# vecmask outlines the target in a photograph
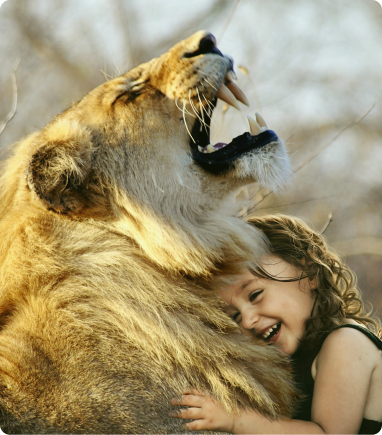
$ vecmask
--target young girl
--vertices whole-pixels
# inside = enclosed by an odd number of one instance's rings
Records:
[[[250,222],[266,235],[270,243],[270,255],[262,260],[261,266],[253,270],[245,270],[236,282],[220,291],[226,312],[240,327],[244,334],[254,335],[272,345],[278,346],[287,354],[291,356],[295,379],[304,397],[292,419],[270,420],[251,410],[242,411],[240,415],[229,414],[219,403],[197,391],[183,395],[181,401],[173,401],[173,405],[190,406],[173,416],[195,420],[186,424],[188,430],[210,430],[237,433],[347,433],[378,433],[382,426],[382,342],[378,337],[382,336],[378,320],[374,319],[366,312],[352,272],[345,266],[337,255],[330,251],[323,237],[312,230],[300,220],[286,216],[254,217]]]

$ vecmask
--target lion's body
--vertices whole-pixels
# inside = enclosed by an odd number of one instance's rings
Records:
[[[208,282],[212,272],[221,275],[238,272],[234,265],[255,259],[254,254],[263,252],[262,239],[253,229],[227,213],[224,198],[237,187],[256,178],[269,178],[269,183],[281,184],[289,171],[281,161],[285,156],[280,142],[271,145],[271,150],[241,156],[227,174],[211,174],[196,165],[190,152],[188,134],[174,99],[181,101],[200,79],[196,77],[201,69],[218,85],[228,69],[228,60],[215,54],[184,58],[179,53],[195,51],[204,34],[198,33],[161,57],[101,86],[55,119],[47,127],[16,145],[13,156],[5,163],[0,186],[0,428],[9,433],[115,433],[180,432],[180,421],[170,417],[170,399],[190,386],[208,391],[229,407],[252,406],[268,414],[287,413],[294,397],[285,363],[276,351],[256,344],[240,334],[237,327],[221,311]],[[211,101],[214,90],[206,87],[200,90]],[[185,115],[186,122],[193,123],[191,116]]]

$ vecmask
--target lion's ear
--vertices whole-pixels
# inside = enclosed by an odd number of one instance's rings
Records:
[[[60,213],[79,213],[87,204],[85,183],[91,169],[91,157],[93,150],[90,133],[76,122],[62,120],[54,123],[43,132],[42,141],[30,161],[27,173],[27,179],[30,190],[34,191],[47,208]]]

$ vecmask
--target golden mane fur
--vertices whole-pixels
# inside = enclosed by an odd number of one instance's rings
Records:
[[[266,147],[240,156],[224,174],[213,174],[200,167],[192,158],[188,129],[195,123],[189,102],[210,104],[230,65],[229,59],[212,53],[184,56],[197,51],[205,32],[198,32],[160,57],[100,86],[57,117],[43,129],[15,145],[12,156],[4,163],[0,184],[0,427],[7,433],[176,433],[182,431],[180,420],[169,417],[171,410],[170,399],[190,386],[208,392],[232,410],[250,406],[269,416],[287,415],[295,399],[286,361],[278,352],[240,334],[238,328],[222,311],[212,289],[211,276],[223,277],[235,273],[246,262],[253,262],[264,250],[264,242],[257,231],[232,215],[227,199],[239,187],[254,180],[273,188],[285,183],[290,173],[282,142],[277,140]],[[205,98],[197,100],[196,88]],[[177,105],[188,108],[182,115]]]

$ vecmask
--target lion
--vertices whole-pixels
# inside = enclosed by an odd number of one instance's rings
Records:
[[[174,410],[170,402],[187,388],[196,388],[216,398],[234,413],[249,407],[271,418],[289,414],[296,398],[287,360],[276,350],[242,335],[236,324],[225,315],[214,291],[219,282],[235,275],[244,264],[254,264],[267,248],[262,235],[232,213],[230,198],[238,188],[254,181],[273,189],[287,184],[291,172],[283,143],[261,118],[251,121],[251,129],[227,144],[209,144],[210,119],[218,98],[236,106],[246,98],[233,82],[233,62],[218,50],[214,36],[202,31],[177,44],[166,53],[101,85],[55,118],[44,128],[16,144],[11,155],[3,165],[0,186],[0,326],[0,426],[6,433],[178,433],[184,431],[179,420],[169,416]]]

